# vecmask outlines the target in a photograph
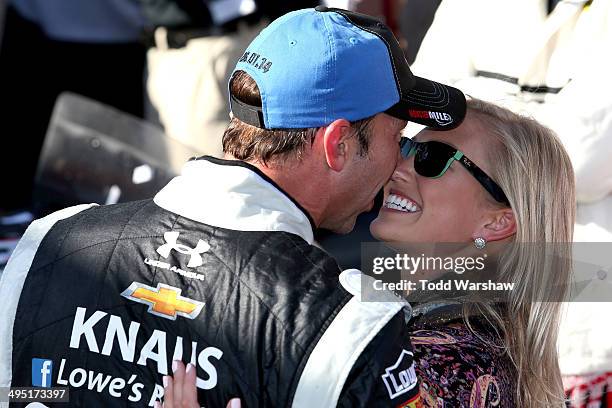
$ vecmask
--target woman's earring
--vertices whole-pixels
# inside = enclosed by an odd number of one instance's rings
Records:
[[[485,239],[481,237],[478,237],[474,239],[474,244],[476,248],[480,249],[484,249],[486,245],[486,241]]]

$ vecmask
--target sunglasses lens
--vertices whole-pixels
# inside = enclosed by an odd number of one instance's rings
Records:
[[[400,152],[402,157],[407,159],[409,155],[411,150],[414,145],[414,142],[410,139],[406,137],[402,137],[400,140]]]
[[[451,147],[442,143],[432,141],[419,144],[414,162],[414,166],[417,173],[425,177],[437,177],[441,175],[445,168],[449,160],[454,155],[454,149]]]

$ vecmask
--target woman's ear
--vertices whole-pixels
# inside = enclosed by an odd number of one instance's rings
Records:
[[[516,221],[512,209],[508,208],[493,210],[490,214],[486,216],[481,227],[476,231],[473,238],[481,237],[490,242],[502,240],[516,234]]]
[[[324,129],[323,140],[323,148],[328,166],[333,170],[338,172],[342,170],[348,160],[348,147],[347,140],[351,132],[351,126],[350,122],[344,119],[338,119],[331,123]]]

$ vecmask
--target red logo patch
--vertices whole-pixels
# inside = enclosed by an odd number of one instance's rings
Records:
[[[430,117],[429,112],[427,111],[415,110],[411,109],[407,111],[409,115],[410,116],[414,118],[429,119]]]

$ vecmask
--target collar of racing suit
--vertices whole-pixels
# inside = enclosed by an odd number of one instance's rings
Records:
[[[313,243],[314,222],[306,210],[260,170],[249,164],[241,161],[220,159],[209,156],[204,156],[185,163],[180,175],[172,179],[154,198],[154,202],[162,208],[195,221],[222,228],[243,231],[283,231],[298,235],[310,244]]]

